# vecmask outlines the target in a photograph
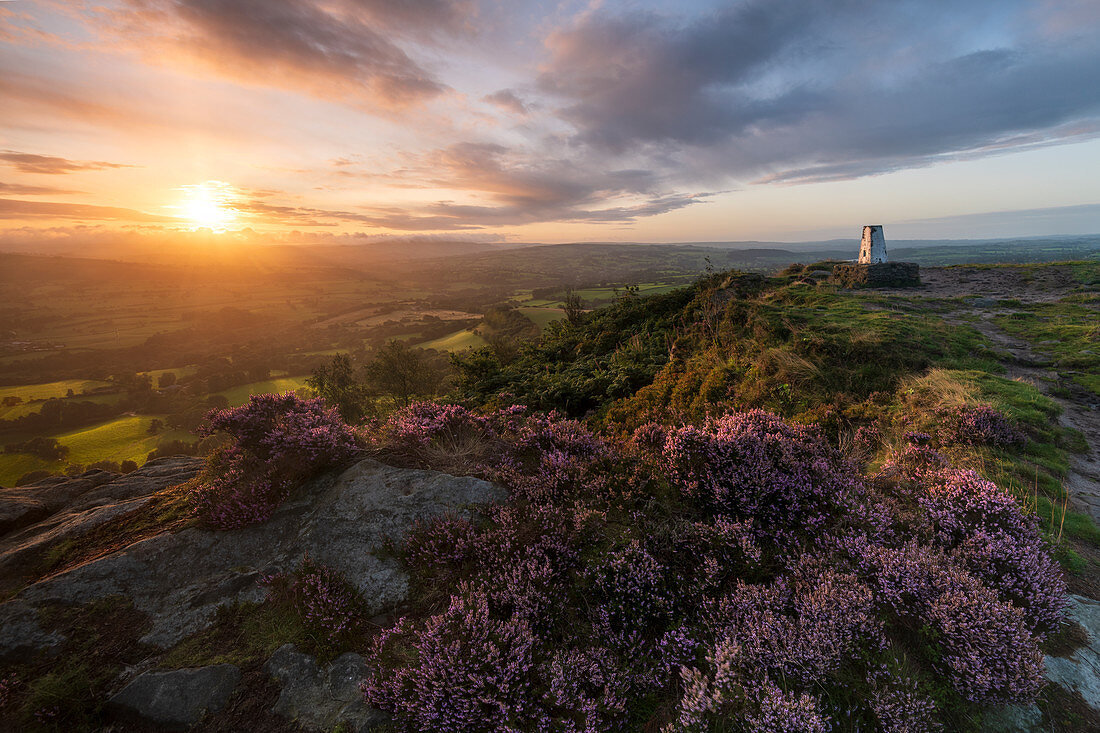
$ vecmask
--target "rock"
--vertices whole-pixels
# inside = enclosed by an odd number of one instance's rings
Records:
[[[37,651],[43,651],[54,654],[65,638],[54,632],[47,633],[40,627],[35,609],[22,601],[14,601],[0,606],[0,664],[26,660],[28,656]]]
[[[0,536],[38,521],[46,517],[72,502],[77,497],[92,490],[118,476],[118,474],[97,470],[93,470],[76,477],[51,477],[27,486],[11,488],[0,488]]]
[[[296,651],[293,645],[287,644],[276,651],[265,667],[265,671],[284,686],[272,711],[308,729],[330,731],[342,722],[357,733],[370,730],[389,720],[388,714],[367,706],[358,685],[368,672],[363,656],[352,653],[345,653],[321,669],[313,657]]]
[[[1061,657],[1045,656],[1046,675],[1049,680],[1071,691],[1077,692],[1088,706],[1096,710],[1100,710],[1100,602],[1077,595],[1071,595],[1070,616],[1086,630],[1089,639],[1084,645],[1074,650],[1069,656]]]
[[[1042,714],[1038,706],[1034,705],[1025,706],[1021,705],[1011,705],[986,711],[982,720],[982,733],[1030,733],[1039,731],[1042,720]]]
[[[163,672],[147,672],[138,676],[110,699],[107,704],[116,709],[129,712],[154,723],[175,728],[185,728],[198,722],[204,714],[217,712],[225,705],[241,678],[241,671],[235,665],[223,664],[193,669],[186,669]]]
[[[387,539],[399,539],[414,521],[447,512],[468,513],[465,507],[505,498],[505,490],[474,477],[456,477],[436,472],[395,468],[367,459],[338,474],[313,481],[263,525],[225,532],[191,528],[174,533],[164,533],[136,542],[125,549],[30,586],[18,596],[24,603],[39,604],[50,601],[72,605],[115,594],[125,595],[151,620],[151,629],[140,641],[162,649],[207,626],[218,606],[239,601],[259,601],[264,593],[257,583],[262,573],[292,570],[307,555],[338,570],[361,591],[374,614],[399,603],[407,594],[407,577],[394,560],[379,555]]]
[[[89,472],[75,479],[49,479],[45,482],[14,490],[3,490],[10,507],[22,500],[10,494],[25,488],[33,489],[45,485],[46,501],[39,509],[33,524],[11,532],[0,541],[0,578],[15,582],[28,574],[49,549],[61,541],[76,538],[97,526],[144,505],[157,493],[168,487],[181,483],[195,476],[203,464],[202,459],[178,456],[151,461],[133,473],[121,476],[101,471]]]

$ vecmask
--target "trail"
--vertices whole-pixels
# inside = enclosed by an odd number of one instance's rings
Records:
[[[1080,431],[1084,436],[1089,448],[1085,453],[1070,454],[1070,469],[1063,482],[1072,507],[1088,514],[1100,525],[1100,406],[1095,397],[1068,379],[1042,366],[1042,361],[1032,350],[1029,344],[1006,333],[997,326],[992,319],[999,312],[995,309],[976,308],[944,315],[945,320],[954,324],[974,327],[990,340],[1001,354],[1008,378],[1026,380],[1063,408],[1059,420],[1062,426]],[[1050,387],[1054,384],[1071,391],[1071,397],[1067,398],[1051,393]],[[978,320],[968,320],[961,316],[976,316]]]

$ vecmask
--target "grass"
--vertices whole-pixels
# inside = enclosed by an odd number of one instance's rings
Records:
[[[479,335],[467,330],[461,330],[448,335],[418,344],[418,348],[452,352],[483,347],[488,343]]]
[[[226,663],[241,666],[264,661],[282,645],[293,642],[299,650],[310,648],[310,640],[300,621],[293,615],[266,603],[261,604],[248,602],[219,607],[211,625],[204,630],[181,641],[158,660],[158,667],[166,669],[179,669]]]
[[[167,373],[173,373],[179,379],[186,377],[192,376],[198,372],[198,368],[195,364],[181,367],[152,370],[142,373],[150,376],[153,380],[154,387],[157,386],[157,380],[163,375]]]
[[[143,462],[146,455],[161,442],[176,439],[186,440],[195,438],[189,432],[170,430],[153,435],[148,433],[154,418],[163,420],[164,416],[135,415],[121,417],[99,425],[57,435],[58,441],[71,449],[67,459],[69,463],[86,464],[101,460],[123,461],[128,459]]]
[[[26,473],[35,470],[63,471],[68,464],[86,465],[103,460],[119,462],[131,459],[140,465],[144,463],[148,454],[162,442],[172,440],[194,440],[193,434],[180,430],[163,430],[154,436],[148,433],[154,419],[164,419],[164,415],[128,415],[93,426],[51,436],[69,448],[69,454],[62,461],[48,461],[24,454],[0,454],[0,485],[13,486],[16,480]]]
[[[73,379],[38,384],[0,387],[0,401],[7,397],[19,397],[25,402],[66,397],[68,391],[72,390],[76,395],[93,390],[100,387],[108,387],[112,386],[109,381]]]
[[[250,396],[255,394],[292,392],[306,385],[307,376],[297,376],[295,377],[284,377],[255,382],[227,389],[216,393],[225,396],[229,402],[230,406],[238,406],[247,402]]]
[[[990,404],[1028,432],[1028,438],[1021,446],[1003,450],[972,446],[957,446],[946,451],[955,464],[970,467],[1015,495],[1027,510],[1037,515],[1047,533],[1057,540],[1061,534],[1100,545],[1100,531],[1088,516],[1066,509],[1063,481],[1069,470],[1068,451],[1081,450],[1080,435],[1061,427],[1056,420],[1061,411],[1058,404],[1028,381],[1010,379],[978,370],[955,370],[938,368],[906,381],[899,390],[898,414],[908,418],[908,428],[926,429],[936,422],[936,409],[958,405]],[[1074,563],[1068,555],[1064,559],[1068,567]]]
[[[997,325],[1012,336],[1029,342],[1035,350],[1044,356],[1059,373],[1095,395],[1100,396],[1100,312],[1089,304],[1067,302],[1068,299],[1054,303],[1034,303],[1025,305],[1015,312],[999,315],[994,319]]]
[[[539,326],[540,330],[546,327],[548,324],[565,318],[565,313],[561,308],[557,308],[530,306],[523,306],[518,309],[521,313]]]
[[[137,663],[151,651],[136,641],[147,627],[147,619],[134,609],[130,600],[114,596],[76,607],[47,606],[40,610],[40,623],[44,629],[59,632],[66,640],[56,656],[43,655],[32,659],[21,659],[14,670],[20,682],[5,710],[5,729],[27,731],[62,731],[101,730],[106,722],[103,711],[111,683],[124,668]]]

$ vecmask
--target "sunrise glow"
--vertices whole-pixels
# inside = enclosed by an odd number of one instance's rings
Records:
[[[216,231],[223,231],[237,222],[239,213],[232,205],[234,197],[231,185],[218,181],[207,181],[200,184],[181,186],[187,197],[179,206],[181,215],[197,228],[206,228]]]

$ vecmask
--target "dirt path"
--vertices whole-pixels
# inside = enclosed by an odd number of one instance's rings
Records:
[[[1061,406],[1062,410],[1059,420],[1063,426],[1081,431],[1089,445],[1086,453],[1070,455],[1071,468],[1063,482],[1073,507],[1089,515],[1100,525],[1100,414],[1094,398],[1071,381],[1039,365],[1043,362],[1037,357],[1028,344],[1004,332],[992,320],[998,311],[994,309],[975,308],[943,315],[946,321],[960,325],[972,326],[986,336],[1003,355],[1001,359],[1009,378],[1028,381]],[[1050,388],[1054,384],[1070,390],[1072,396],[1068,398],[1051,393]]]

